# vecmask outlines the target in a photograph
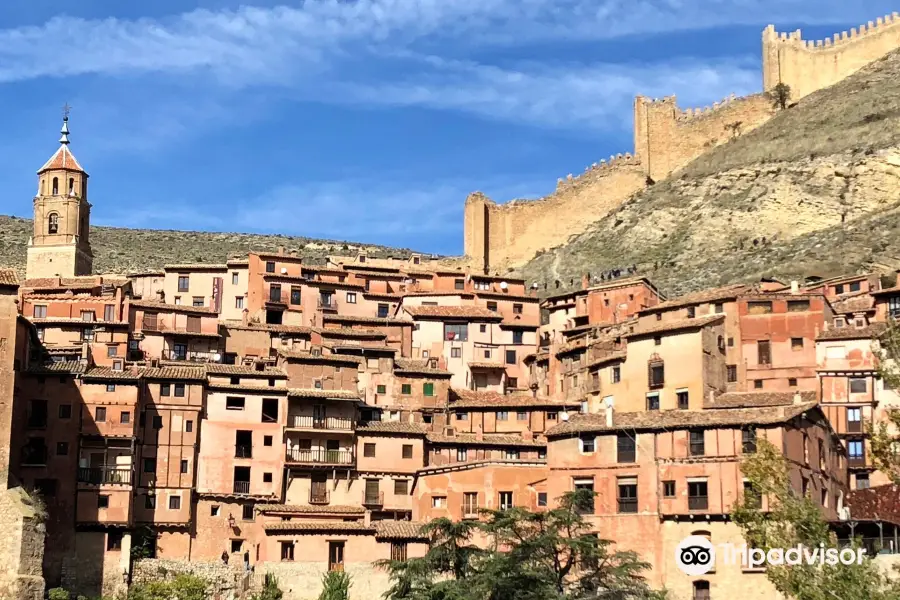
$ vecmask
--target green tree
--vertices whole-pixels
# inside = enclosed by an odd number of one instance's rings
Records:
[[[780,81],[772,90],[771,95],[773,99],[774,106],[783,110],[787,108],[791,95],[791,87]]]
[[[351,583],[349,575],[342,571],[329,571],[323,576],[322,581],[323,589],[317,600],[348,600]]]
[[[887,420],[877,423],[870,423],[867,428],[870,435],[869,452],[875,467],[886,475],[896,484],[900,484],[900,434],[900,410],[891,408],[886,411]],[[873,343],[873,349],[878,361],[878,375],[883,381],[885,387],[900,391],[900,327],[894,319],[889,319],[884,330]]]
[[[180,600],[207,600],[209,596],[207,582],[200,578],[189,574],[179,574],[173,580],[157,581],[136,585],[131,587],[128,594],[128,600],[172,600],[176,598]]]
[[[742,474],[752,487],[754,494],[747,494],[735,504],[732,515],[734,521],[741,529],[748,546],[768,552],[772,548],[787,549],[802,545],[811,549],[837,547],[837,541],[818,505],[808,497],[797,493],[791,485],[788,462],[777,448],[766,440],[758,440],[756,453],[745,458],[741,466]],[[814,565],[767,566],[766,575],[779,592],[797,600],[829,600],[860,598],[875,600],[900,600],[900,588],[888,579],[868,557],[860,564]],[[758,498],[764,498],[767,503],[761,503]]]

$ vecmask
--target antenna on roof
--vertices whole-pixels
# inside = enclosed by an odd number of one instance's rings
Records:
[[[63,145],[69,144],[68,134],[69,136],[68,121],[69,114],[71,107],[66,103],[63,108],[63,115],[64,115],[62,128],[61,129],[61,137],[58,142]]]

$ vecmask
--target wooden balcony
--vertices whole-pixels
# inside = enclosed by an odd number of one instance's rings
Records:
[[[286,452],[285,462],[292,464],[319,465],[328,466],[350,466],[355,464],[355,457],[353,452],[349,450],[339,450],[305,449],[293,448]]]
[[[235,494],[246,495],[250,494],[250,481],[234,481],[233,488],[233,493]]]
[[[180,361],[198,363],[217,363],[221,362],[221,353],[202,351],[195,351],[177,352],[170,349],[162,350],[161,356],[162,360],[171,361]]]
[[[694,497],[688,497],[688,507],[690,511],[697,511],[708,510],[708,496],[696,496]]]
[[[865,431],[865,427],[863,421],[847,421],[847,433],[861,433]]]
[[[317,306],[319,310],[326,311],[336,311],[338,310],[336,302],[334,299],[328,300],[324,300],[320,297],[317,302]]]
[[[351,432],[355,430],[355,423],[353,419],[345,417],[316,417],[309,415],[288,415],[287,428],[309,430],[321,430]]]
[[[382,507],[384,504],[384,492],[379,491],[377,492],[364,491],[362,501],[362,505],[366,507]]]
[[[132,468],[128,467],[80,467],[78,470],[78,483],[91,486],[110,485],[132,485]]]
[[[865,456],[849,456],[848,459],[848,468],[864,468],[867,466],[867,462]]]

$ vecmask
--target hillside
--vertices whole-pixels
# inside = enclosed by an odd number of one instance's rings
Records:
[[[329,254],[352,254],[363,248],[373,257],[408,256],[411,250],[339,241],[331,241],[295,236],[137,229],[91,226],[91,242],[94,255],[94,272],[99,273],[122,273],[160,269],[164,264],[205,263],[223,263],[230,257],[245,256],[249,250],[275,251],[282,246],[288,251],[296,249],[301,256],[320,259]],[[13,267],[19,270],[20,276],[24,275],[27,242],[33,230],[32,220],[0,215],[0,267]]]
[[[670,295],[731,282],[750,280],[763,276],[792,277],[815,274],[824,276],[866,269],[892,269],[900,267],[900,250],[895,243],[900,235],[900,50],[889,55],[835,85],[810,95],[752,132],[710,150],[672,176],[632,196],[622,206],[567,243],[537,256],[519,271],[530,280],[546,283],[547,294],[578,283],[584,271],[596,276],[605,271],[634,265]]]

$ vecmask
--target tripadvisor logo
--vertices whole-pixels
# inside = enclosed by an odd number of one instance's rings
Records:
[[[824,544],[814,547],[799,545],[787,549],[773,548],[766,551],[756,548],[749,548],[745,545],[723,544],[718,545],[718,550],[707,538],[700,536],[689,536],[680,542],[675,551],[676,564],[686,574],[692,576],[700,576],[712,571],[715,566],[717,553],[725,564],[732,565],[738,564],[748,568],[763,568],[767,566],[827,565],[834,566],[840,563],[844,565],[861,564],[866,553],[865,548],[826,548]]]

